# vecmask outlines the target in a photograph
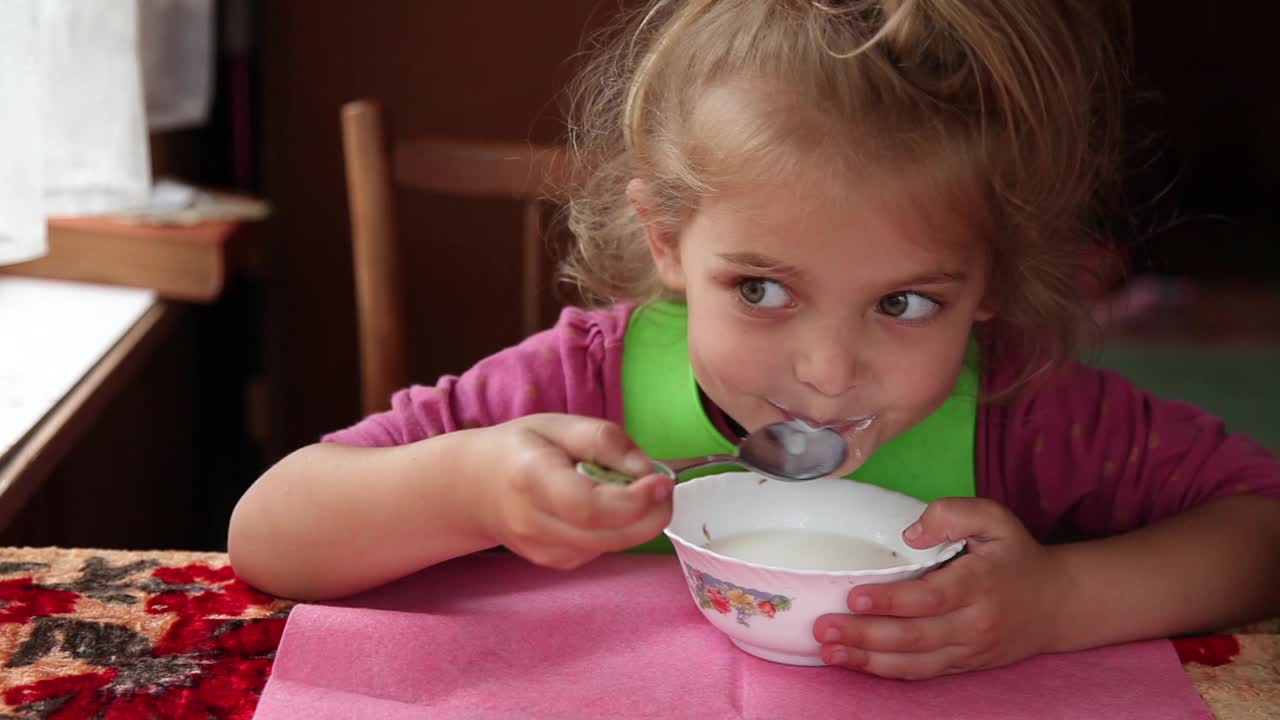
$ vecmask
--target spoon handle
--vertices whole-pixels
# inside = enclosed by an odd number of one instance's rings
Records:
[[[714,464],[730,464],[741,465],[740,459],[731,455],[707,455],[669,460],[655,461],[654,472],[676,478],[677,474],[684,471]],[[576,471],[601,483],[626,485],[634,482],[637,478],[622,472],[594,463],[584,461],[577,463]]]
[[[676,474],[689,470],[715,464],[732,464],[742,466],[741,460],[737,456],[722,454],[716,454],[678,459],[664,460],[660,462]]]

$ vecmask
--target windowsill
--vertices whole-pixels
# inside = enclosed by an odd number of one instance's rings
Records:
[[[4,527],[120,388],[132,377],[173,326],[177,307],[158,300],[155,291],[15,277],[0,277],[0,341],[14,350],[0,358],[0,527]]]

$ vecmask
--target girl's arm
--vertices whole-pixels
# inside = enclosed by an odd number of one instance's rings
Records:
[[[1280,613],[1280,499],[1244,495],[1220,498],[1145,528],[1110,538],[1050,547],[1064,574],[1069,601],[1063,604],[1049,650],[1072,650],[1116,642],[1218,629]]]
[[[366,589],[444,560],[495,545],[482,524],[481,498],[485,483],[467,467],[473,431],[461,431],[398,447],[366,448],[324,443],[303,447],[272,467],[245,493],[234,510],[229,527],[228,549],[235,571],[249,583],[275,595],[303,599],[337,597]]]
[[[1009,463],[1003,466],[1005,487],[1035,479],[1034,486],[1005,494],[1034,502],[1015,511],[1043,528],[1072,529],[1076,534],[1099,539],[1050,547],[1071,580],[1066,596],[1077,599],[1061,613],[1066,630],[1053,641],[1054,648],[1083,647],[1105,642],[1220,628],[1280,610],[1274,573],[1280,568],[1280,460],[1244,435],[1229,433],[1223,420],[1188,404],[1155,396],[1115,373],[1069,362],[1047,383],[1011,409],[1006,427],[1022,429],[1006,436]]]
[[[1055,546],[1040,545],[1007,509],[988,499],[946,498],[932,502],[919,521],[903,534],[910,546],[928,547],[957,538],[967,538],[966,553],[944,567],[915,580],[859,586],[849,593],[849,613],[820,617],[813,628],[826,662],[888,677],[913,679],[1004,665],[1039,653],[1071,650],[1221,627],[1280,613],[1280,593],[1273,574],[1280,561],[1280,499],[1240,496],[1222,498],[1146,528],[1112,538]]]
[[[1071,362],[1058,375],[1009,406],[986,405],[979,418],[978,491],[985,498],[944,498],[930,504],[920,522],[903,534],[908,544],[925,548],[951,539],[968,538],[967,552],[947,566],[914,581],[857,587],[849,594],[849,614],[823,616],[813,628],[828,662],[886,676],[916,678],[1006,664],[1034,654],[1216,628],[1280,613],[1280,585],[1274,579],[1280,564],[1280,461],[1248,438],[1227,433],[1221,420],[1188,405],[1156,398],[1116,375]],[[1066,536],[1098,538],[1070,544],[1042,544]]]
[[[394,395],[391,409],[292,454],[265,473],[241,499],[232,518],[228,544],[234,568],[249,581],[275,594],[303,598],[335,597],[362,590],[443,560],[501,544],[538,563],[562,567],[579,564],[604,549],[618,549],[647,540],[662,530],[661,516],[671,505],[663,496],[645,499],[644,492],[663,493],[651,480],[625,492],[599,491],[571,470],[570,456],[619,462],[631,443],[612,421],[622,421],[619,381],[621,342],[631,311],[621,306],[597,311],[566,308],[556,326],[481,361],[460,377],[446,376],[434,387],[414,386]]]
[[[652,460],[639,450],[618,425],[600,419],[560,414],[538,414],[486,428],[448,433],[403,446],[378,449],[316,444],[298,451],[267,472],[243,497],[232,516],[228,545],[234,570],[252,584],[277,595],[308,599],[338,597],[364,590],[445,560],[499,544],[536,563],[557,568],[577,567],[604,552],[624,549],[656,537],[670,519],[672,483],[666,476],[650,475],[626,486],[599,484],[574,470],[577,458],[588,458],[639,475],[652,468]]]

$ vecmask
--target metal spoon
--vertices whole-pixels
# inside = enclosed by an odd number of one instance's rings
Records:
[[[676,478],[679,473],[712,464],[734,464],[771,479],[788,482],[805,481],[828,476],[844,463],[848,450],[843,436],[829,427],[815,428],[796,420],[770,424],[748,434],[739,444],[734,455],[723,454],[664,460],[655,462],[654,472]],[[629,475],[588,462],[580,462],[577,466],[578,471],[600,482],[619,484],[628,484],[636,479]]]

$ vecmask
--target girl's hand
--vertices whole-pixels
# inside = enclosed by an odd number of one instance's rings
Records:
[[[847,598],[852,614],[827,614],[815,621],[814,636],[822,645],[822,658],[829,663],[889,678],[914,679],[1005,665],[1051,649],[1057,610],[1071,587],[1053,553],[1035,541],[1012,513],[991,500],[971,498],[944,498],[929,504],[919,521],[905,531],[903,537],[911,547],[924,548],[962,538],[967,539],[966,552],[944,567],[913,580],[853,588]]]
[[[658,536],[670,520],[673,480],[657,473],[638,477],[652,469],[652,462],[617,424],[594,418],[557,414],[542,414],[525,417],[474,431],[480,462],[490,463],[485,490],[479,496],[484,505],[479,511],[482,523],[493,540],[536,564],[567,570],[581,565],[604,552],[622,550]],[[640,478],[628,486],[601,484],[575,471],[575,464],[580,460],[588,460],[629,473]]]

